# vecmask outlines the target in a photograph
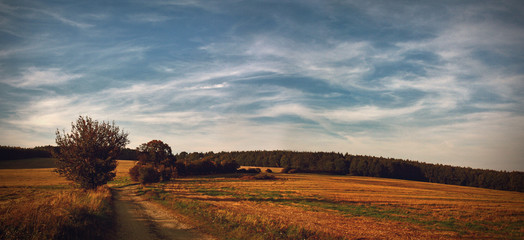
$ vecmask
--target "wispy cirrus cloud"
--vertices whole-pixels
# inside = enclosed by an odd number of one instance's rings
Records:
[[[0,11],[5,14],[16,18],[31,19],[39,21],[45,20],[49,18],[58,21],[63,24],[77,28],[84,29],[89,28],[94,26],[94,25],[75,20],[71,18],[67,17],[62,13],[58,11],[49,9],[45,5],[41,4],[40,5],[41,6],[27,7],[34,4],[39,5],[38,2],[34,2],[28,1],[31,3],[23,3],[14,4],[12,3],[8,4],[4,3],[0,3],[1,9]]]
[[[161,15],[153,13],[142,13],[138,14],[135,14],[128,16],[129,21],[135,22],[150,23],[158,23],[167,21],[172,19],[172,17]]]
[[[83,77],[81,74],[73,74],[64,72],[62,69],[56,68],[43,69],[39,69],[35,67],[31,67],[26,69],[25,69],[20,77],[6,80],[2,82],[4,82],[15,87],[24,88],[30,88],[43,86],[63,84],[69,81]]]

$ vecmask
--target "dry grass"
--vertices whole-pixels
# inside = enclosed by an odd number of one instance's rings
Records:
[[[23,164],[24,169],[0,169],[0,227],[0,239],[97,239],[110,236],[112,224],[111,193],[108,187],[101,187],[94,191],[87,191],[76,189],[72,183],[61,177],[50,168],[30,169],[31,165],[27,165],[28,161]],[[124,163],[123,166],[127,168],[128,163]]]
[[[110,215],[111,209],[110,203],[111,193],[107,187],[102,187],[94,191],[84,191],[76,189],[46,186],[48,187],[18,187],[0,188],[0,221],[2,224],[0,227],[0,239],[92,239],[99,238],[104,235],[105,229],[104,225],[111,223]]]
[[[283,229],[302,229],[309,234],[308,238],[324,238],[329,237],[347,239],[367,238],[390,239],[444,239],[467,238],[474,239],[483,238],[522,239],[524,235],[524,193],[502,191],[400,180],[360,177],[316,175],[312,174],[276,174],[279,180],[274,181],[252,181],[235,178],[191,178],[181,179],[169,184],[158,185],[156,198],[174,207],[190,205],[200,206],[192,214],[199,214],[204,208],[208,219],[226,218],[225,222],[233,227],[227,231],[233,232],[244,224],[256,229],[251,222],[272,222],[273,230],[263,230],[279,232]],[[265,239],[252,232],[247,231],[243,238],[252,239]],[[276,238],[293,238],[297,235],[291,235]]]

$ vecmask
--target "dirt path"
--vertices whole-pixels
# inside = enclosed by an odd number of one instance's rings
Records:
[[[177,220],[177,216],[161,205],[145,200],[135,194],[137,185],[133,186],[128,186],[114,190],[114,204],[117,221],[117,228],[116,238],[129,240],[136,239],[177,239],[181,240],[202,239],[214,239],[211,237],[200,233],[191,227]]]

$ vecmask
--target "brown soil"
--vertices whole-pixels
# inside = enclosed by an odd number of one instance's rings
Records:
[[[181,240],[202,239],[215,239],[199,232],[191,226],[180,221],[180,217],[168,209],[158,204],[145,200],[136,194],[136,185],[114,189],[114,203],[117,225],[116,239],[124,239],[128,240],[137,239],[177,239]]]

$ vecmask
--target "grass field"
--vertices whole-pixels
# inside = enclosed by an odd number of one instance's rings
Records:
[[[110,236],[112,223],[111,193],[108,187],[102,187],[93,191],[85,191],[78,189],[68,181],[54,172],[52,168],[40,168],[46,163],[53,163],[55,159],[23,159],[19,160],[3,161],[1,163],[14,162],[6,169],[0,169],[0,239],[99,239],[104,236]]]
[[[153,185],[140,189],[141,193],[168,206],[203,222],[204,227],[208,225],[208,231],[228,239],[356,239],[360,238],[395,239],[450,239],[463,238],[476,239],[480,238],[519,239],[524,238],[524,193],[510,192],[409,181],[360,177],[319,175],[311,174],[276,174],[277,180],[267,181],[245,180],[234,176],[226,177],[204,177],[179,179],[171,183]]]

